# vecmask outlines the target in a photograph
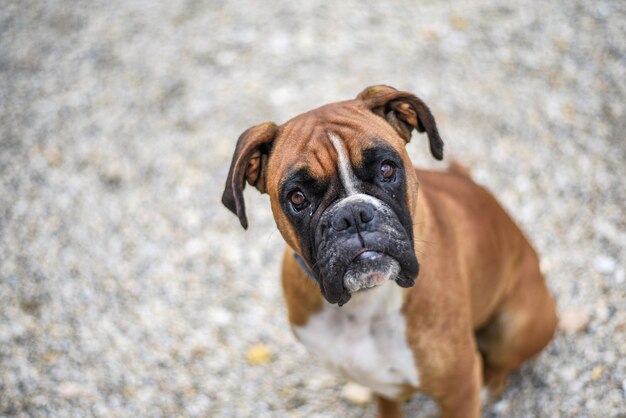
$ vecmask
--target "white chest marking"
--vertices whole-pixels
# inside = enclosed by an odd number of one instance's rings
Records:
[[[406,388],[406,384],[416,388],[419,384],[419,374],[415,364],[413,355],[407,344],[405,332],[406,326],[404,317],[400,311],[402,304],[402,289],[394,282],[390,280],[374,288],[354,294],[349,302],[342,307],[326,303],[322,311],[310,317],[305,327],[295,327],[295,333],[310,352],[320,358],[328,368],[341,373],[358,384],[371,388],[377,393],[390,398],[398,397]]]
[[[345,188],[348,195],[352,195],[357,193],[355,185],[355,179],[354,174],[352,171],[349,157],[346,152],[344,152],[343,146],[340,137],[331,132],[327,132],[328,137],[332,143],[338,155],[338,169],[342,183]]]

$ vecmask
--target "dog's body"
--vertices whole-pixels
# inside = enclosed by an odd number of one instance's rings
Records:
[[[441,160],[443,147],[429,109],[415,96],[384,86],[366,88],[355,100],[328,105],[297,117],[280,127],[266,123],[245,132],[239,141],[222,201],[239,216],[243,226],[247,226],[242,195],[244,180],[269,194],[278,227],[289,246],[283,260],[282,281],[290,322],[296,337],[326,364],[357,383],[371,388],[379,397],[379,416],[401,416],[399,401],[419,390],[438,400],[444,417],[478,417],[480,405],[479,392],[483,382],[496,392],[502,389],[507,374],[543,348],[552,337],[556,323],[554,303],[544,283],[535,252],[517,226],[489,193],[474,183],[460,166],[454,165],[448,173],[414,170],[404,147],[414,128],[428,133],[432,155]]]

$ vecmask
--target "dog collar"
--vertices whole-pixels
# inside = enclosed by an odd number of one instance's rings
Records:
[[[313,281],[317,283],[315,276],[305,261],[300,255],[295,252],[294,251],[293,255],[300,267],[308,278]]]

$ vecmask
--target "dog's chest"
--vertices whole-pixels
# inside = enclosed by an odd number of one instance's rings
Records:
[[[391,280],[375,288],[354,294],[349,302],[342,307],[326,304],[322,311],[310,317],[305,327],[295,327],[295,333],[308,350],[322,360],[326,366],[343,374],[348,378],[381,394],[391,398],[397,397],[409,387],[416,388],[419,384],[419,376],[412,353],[408,346],[405,333],[405,318],[400,312],[402,304],[402,289]]]

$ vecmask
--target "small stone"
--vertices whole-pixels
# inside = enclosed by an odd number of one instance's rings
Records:
[[[232,314],[224,308],[220,307],[214,307],[210,312],[210,316],[216,325],[221,326],[225,326],[231,323],[232,319]]]
[[[508,415],[509,406],[509,402],[508,401],[503,399],[494,404],[493,408],[492,409],[494,414],[498,416],[504,416]]]
[[[598,380],[601,376],[603,371],[603,367],[601,366],[596,366],[592,371],[591,379],[594,381]]]
[[[66,399],[70,399],[79,397],[83,397],[89,393],[85,387],[79,383],[70,381],[66,381],[59,384],[57,389],[59,394]]]
[[[560,314],[559,324],[559,328],[568,334],[573,334],[585,329],[589,322],[590,318],[588,312],[584,309],[570,309],[565,311]]]
[[[271,361],[271,353],[269,348],[266,344],[258,343],[251,346],[246,353],[246,357],[249,363],[254,365],[258,365],[265,364]]]
[[[577,373],[575,367],[571,366],[564,366],[560,371],[560,376],[563,382],[569,382],[573,381],[576,377]]]
[[[350,382],[344,386],[343,391],[342,389],[341,397],[352,403],[356,405],[363,406],[371,402],[372,396],[372,392],[369,388]]]
[[[599,272],[605,274],[610,274],[614,272],[617,266],[616,260],[611,257],[604,255],[600,255],[595,258],[593,262],[593,267]]]
[[[595,314],[595,318],[600,322],[606,322],[610,315],[610,311],[607,302],[603,300],[600,300],[596,305]]]
[[[316,391],[322,389],[325,385],[325,383],[323,379],[317,378],[316,377],[309,379],[307,382],[307,388],[311,390]]]

